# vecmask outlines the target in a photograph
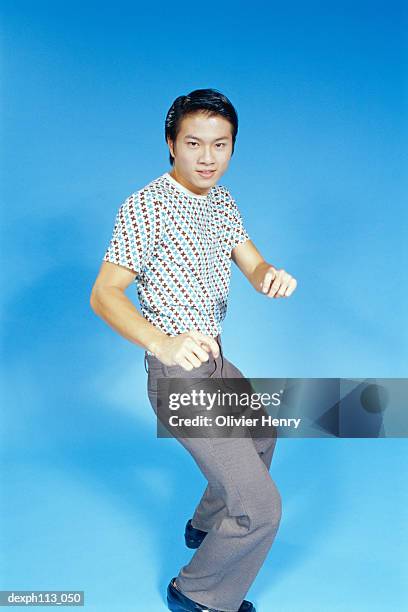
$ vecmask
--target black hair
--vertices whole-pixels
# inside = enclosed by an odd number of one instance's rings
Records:
[[[165,136],[166,142],[170,139],[174,144],[180,129],[181,121],[186,115],[201,111],[206,113],[210,116],[216,115],[220,115],[229,121],[232,127],[232,155],[238,130],[238,118],[237,113],[234,107],[227,97],[220,92],[214,89],[198,89],[191,92],[187,95],[182,95],[176,98],[168,111],[165,122]],[[174,165],[174,158],[170,152],[169,156],[170,164]]]

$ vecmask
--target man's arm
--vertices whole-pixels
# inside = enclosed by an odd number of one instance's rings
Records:
[[[123,337],[149,351],[166,365],[180,365],[188,371],[200,366],[203,362],[208,361],[208,354],[211,350],[215,358],[219,356],[219,347],[216,341],[211,337],[193,329],[175,337],[170,337],[146,320],[126,296],[125,291],[136,278],[135,272],[123,266],[103,261],[97,278],[91,291],[90,304],[94,312]]]
[[[297,281],[283,269],[279,269],[265,261],[260,253],[251,240],[247,240],[237,245],[231,252],[231,258],[255,289],[268,297],[287,297],[291,295],[297,286]]]
[[[155,354],[159,343],[166,335],[154,326],[143,317],[125,294],[125,291],[135,279],[136,274],[131,270],[119,265],[103,261],[98,276],[93,286],[90,298],[90,304],[94,312],[123,337]]]

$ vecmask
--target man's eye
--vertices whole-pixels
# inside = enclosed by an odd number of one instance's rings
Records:
[[[217,147],[220,146],[218,147],[222,147],[221,148],[226,146],[225,143],[217,143]]]
[[[199,143],[190,141],[189,143],[188,141],[188,144],[193,145],[195,145]]]

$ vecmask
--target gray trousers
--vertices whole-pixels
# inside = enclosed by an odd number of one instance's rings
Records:
[[[204,606],[228,612],[237,612],[273,544],[280,523],[282,508],[280,494],[269,472],[276,441],[275,436],[271,438],[220,438],[216,437],[196,438],[176,438],[192,456],[208,482],[206,489],[192,516],[192,526],[208,533],[188,564],[181,568],[176,579],[177,586],[184,595]],[[210,352],[210,360],[189,372],[178,366],[166,366],[155,357],[145,352],[145,361],[148,365],[148,395],[151,404],[157,415],[157,379],[161,377],[182,378],[198,377],[233,378],[244,378],[243,373],[222,355],[221,337],[217,336],[216,340],[220,347],[220,355],[216,360]]]

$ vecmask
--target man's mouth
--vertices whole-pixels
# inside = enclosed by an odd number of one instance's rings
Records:
[[[215,172],[215,170],[210,170],[212,171],[206,170],[208,171],[197,171],[199,174],[205,178],[208,178],[212,176]]]

